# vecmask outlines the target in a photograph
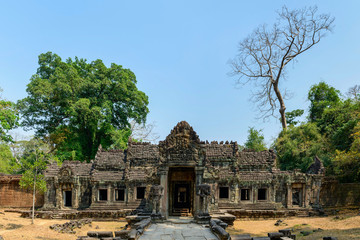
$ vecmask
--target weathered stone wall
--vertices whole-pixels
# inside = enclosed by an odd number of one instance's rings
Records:
[[[19,184],[20,179],[22,175],[0,175],[0,207],[8,208],[27,208],[32,207],[32,192],[22,189]],[[36,199],[35,206],[40,208],[43,204],[44,200],[43,194],[37,194]]]
[[[321,187],[320,198],[320,203],[325,207],[333,207],[354,206],[360,206],[360,183],[339,183],[336,181],[324,181]]]

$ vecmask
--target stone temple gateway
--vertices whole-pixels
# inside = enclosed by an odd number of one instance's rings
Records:
[[[255,152],[247,150],[239,151],[237,142],[202,142],[191,126],[186,121],[178,123],[164,141],[160,141],[158,145],[154,144],[133,142],[129,139],[128,150],[103,150],[100,146],[93,163],[82,163],[75,161],[65,161],[60,168],[56,163],[49,165],[45,173],[45,177],[47,184],[47,192],[45,193],[43,209],[111,210],[146,211],[152,211],[153,207],[150,193],[153,185],[160,185],[163,192],[159,205],[160,211],[164,217],[184,215],[194,216],[202,207],[200,197],[196,193],[198,185],[205,184],[210,185],[210,193],[207,202],[210,213],[229,210],[237,211],[254,210],[310,209],[318,206],[323,169],[321,162],[317,158],[306,174],[295,171],[280,171],[276,166],[276,154],[272,151]]]

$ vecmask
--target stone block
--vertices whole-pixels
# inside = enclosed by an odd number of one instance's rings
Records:
[[[285,229],[281,229],[277,232],[283,233],[284,236],[289,237],[290,237],[292,229],[291,228],[287,228]]]
[[[231,240],[252,240],[252,237],[248,234],[240,234],[236,235],[231,235]]]
[[[281,237],[285,236],[284,235],[283,233],[279,232],[271,232],[273,233],[268,233],[268,237],[272,240],[281,240]]]
[[[115,231],[114,233],[115,237],[120,237],[126,239],[130,236],[130,232],[132,231],[129,230],[123,230],[119,231]]]

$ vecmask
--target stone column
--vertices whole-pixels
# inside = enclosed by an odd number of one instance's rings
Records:
[[[55,207],[56,201],[56,197],[57,196],[53,196],[55,190],[56,193],[56,188],[55,188],[53,180],[46,179],[46,187],[47,189],[44,195],[44,204],[43,208],[46,209],[48,208],[53,209]],[[53,198],[55,197],[55,199]]]
[[[169,214],[168,203],[169,194],[168,185],[168,168],[164,168],[159,170],[160,180],[160,184],[163,188],[163,197],[161,198],[160,205],[160,213],[167,219]]]
[[[302,205],[301,203],[301,207],[305,207],[306,205],[306,194],[307,196],[306,191],[306,184],[303,184],[302,187],[302,191],[301,189],[302,193],[301,198],[302,198],[301,201]]]
[[[96,204],[98,191],[97,192],[97,187],[95,183],[93,182],[92,181],[93,186],[92,187],[91,201],[91,205],[94,206]]]
[[[193,211],[196,216],[197,212],[201,210],[200,199],[200,198],[196,193],[196,187],[197,185],[201,185],[203,182],[203,177],[204,167],[195,167],[195,176],[196,174],[194,181],[194,207]]]
[[[287,184],[287,208],[292,207],[292,189],[291,184]]]
[[[63,208],[63,197],[62,188],[61,184],[59,184],[57,189],[56,190],[56,207],[59,209]]]
[[[237,203],[237,205],[240,201],[240,192],[239,194],[240,191],[238,183],[237,182],[234,186],[235,192],[235,203]]]
[[[258,193],[257,189],[259,188],[257,187],[253,187],[253,203],[257,203]]]
[[[75,209],[77,209],[79,206],[79,201],[80,189],[80,185],[78,184],[74,184],[73,187],[73,192],[72,190],[73,198],[72,196],[73,202],[73,206],[71,206]]]
[[[107,189],[107,203],[108,205],[111,201],[112,203],[112,199],[111,196],[112,196],[111,192],[112,188],[111,189],[111,184],[108,184]]]

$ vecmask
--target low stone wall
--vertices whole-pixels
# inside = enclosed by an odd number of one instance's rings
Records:
[[[21,178],[21,175],[0,175],[0,208],[28,208],[32,207],[32,191],[25,190],[20,187],[19,182]],[[35,204],[36,207],[42,207],[44,200],[43,194],[37,194]]]
[[[360,183],[340,183],[334,180],[326,180],[322,185],[320,193],[320,203],[325,207],[343,207],[356,206],[360,206]]]
[[[273,218],[273,219],[287,217],[296,216],[301,217],[314,216],[319,215],[319,212],[315,210],[311,209],[297,208],[299,209],[295,209],[273,210],[257,210],[231,209],[227,210],[227,213],[234,215],[238,219],[242,218],[249,219],[258,219],[262,218],[266,219]]]
[[[132,213],[128,210],[79,210],[81,211],[75,210],[64,210],[44,211],[40,210],[35,212],[35,217],[37,218],[50,219],[80,219],[89,218],[97,220],[101,219],[112,220],[117,220],[120,218],[124,218]],[[21,213],[21,217],[28,218],[32,217],[31,216],[32,212],[27,210],[28,211],[21,210],[23,211],[18,211]]]

